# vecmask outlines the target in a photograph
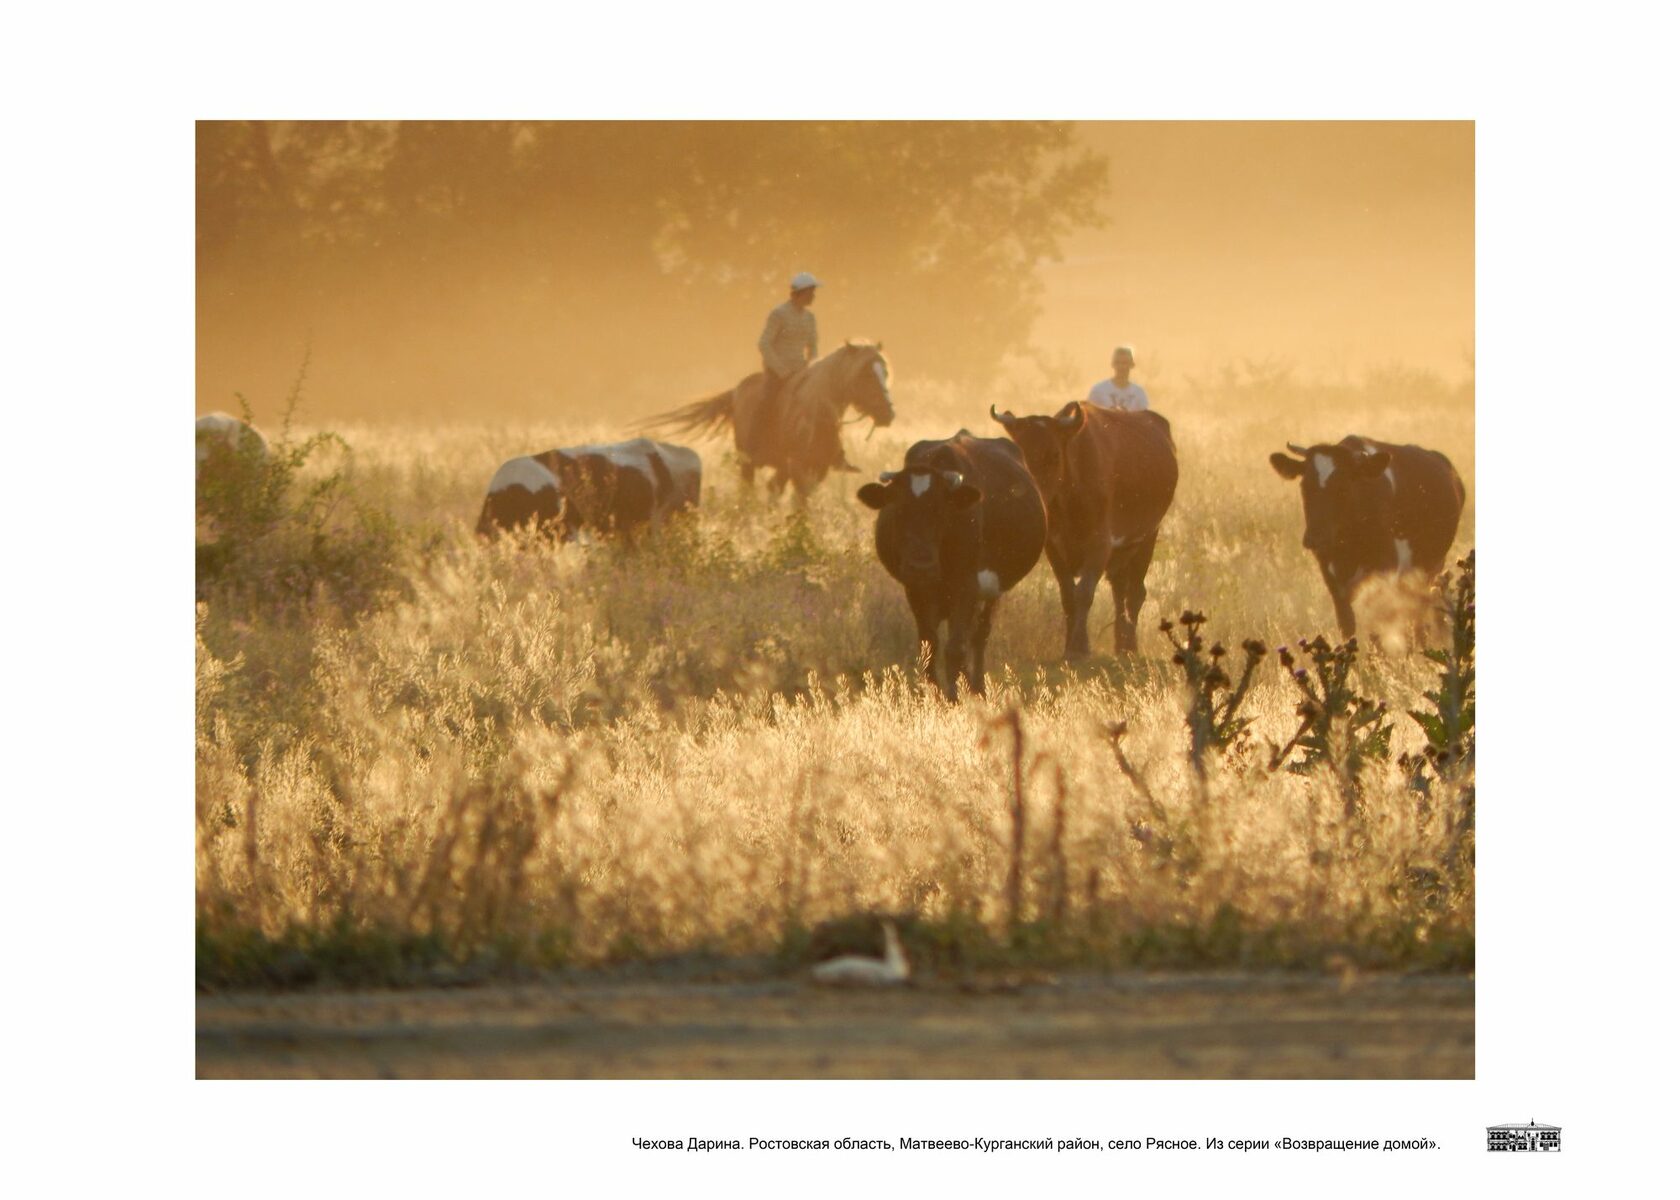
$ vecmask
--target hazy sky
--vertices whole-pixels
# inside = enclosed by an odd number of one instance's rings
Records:
[[[1110,158],[1112,225],[1069,238],[1065,262],[1043,266],[1046,305],[1034,337],[1045,349],[1077,355],[1101,376],[1114,342],[1133,341],[1144,370],[1173,374],[1243,357],[1287,358],[1313,374],[1355,371],[1370,363],[1401,362],[1464,376],[1474,342],[1474,139],[1472,123],[1233,122],[1229,123],[1083,123],[1079,135]]]
[[[1375,365],[1422,366],[1458,381],[1469,372],[1474,340],[1474,135],[1471,123],[1080,123],[1076,135],[1109,160],[1108,224],[1067,237],[1063,262],[1040,264],[1044,310],[1031,333],[1031,343],[1079,381],[1105,376],[1112,346],[1126,340],[1138,349],[1138,382],[1160,387],[1246,359],[1290,363],[1304,376],[1355,376]],[[309,410],[320,416],[375,413],[417,418],[497,411],[544,412],[611,402],[649,412],[728,384],[757,367],[756,341],[766,313],[786,292],[693,294],[690,308],[648,313],[642,306],[665,282],[654,254],[620,249],[608,264],[563,261],[554,268],[590,298],[587,309],[565,308],[532,282],[533,256],[517,223],[490,221],[444,256],[381,260],[379,271],[352,262],[289,287],[264,263],[198,271],[198,408],[229,408],[236,390],[251,394],[260,416],[271,417],[310,348]],[[786,265],[831,279],[817,309],[826,350],[851,333],[881,337],[913,377],[926,349],[879,305],[883,279],[859,277],[868,256],[837,235],[799,247],[800,260]],[[693,347],[653,368],[635,350],[641,339],[663,344],[681,335]],[[788,202],[816,211],[847,200],[788,183]],[[744,142],[788,128],[744,125],[734,135]],[[945,300],[955,313],[982,301],[956,291]],[[622,137],[633,156],[635,129],[603,132]]]

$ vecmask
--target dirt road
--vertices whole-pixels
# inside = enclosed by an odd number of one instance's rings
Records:
[[[200,997],[197,1010],[197,1069],[200,1077],[550,1077],[1313,1078],[1470,1078],[1474,1071],[1474,982],[1464,977],[1363,977],[1352,982],[1316,976],[1082,976],[1024,984],[921,985],[888,992],[834,992],[787,980],[718,983],[603,980],[391,992],[321,992]]]

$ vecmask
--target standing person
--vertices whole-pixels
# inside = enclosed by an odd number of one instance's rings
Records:
[[[1135,365],[1135,357],[1131,345],[1121,345],[1115,349],[1111,360],[1114,373],[1113,378],[1100,381],[1091,388],[1087,397],[1088,402],[1101,407],[1122,411],[1146,411],[1149,406],[1146,392],[1137,384],[1130,381],[1130,374]]]

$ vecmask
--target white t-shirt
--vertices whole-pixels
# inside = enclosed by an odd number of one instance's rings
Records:
[[[1146,393],[1137,383],[1130,383],[1124,388],[1117,387],[1112,379],[1104,379],[1091,388],[1087,398],[1088,402],[1106,408],[1122,411],[1145,411],[1149,407]]]

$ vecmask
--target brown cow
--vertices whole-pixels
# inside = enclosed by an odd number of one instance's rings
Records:
[[[1305,517],[1304,547],[1314,554],[1331,597],[1343,638],[1353,636],[1357,630],[1352,603],[1356,589],[1373,575],[1420,571],[1431,577],[1441,572],[1457,531],[1465,496],[1463,483],[1451,462],[1441,453],[1414,445],[1398,445],[1350,435],[1337,444],[1287,445],[1297,457],[1273,452],[1269,461],[1284,479],[1300,479]]]
[[[1179,472],[1169,423],[1156,412],[1116,412],[1087,402],[1070,402],[1053,417],[991,413],[1020,447],[1045,500],[1050,525],[1046,551],[1060,589],[1066,624],[1065,656],[1070,659],[1089,655],[1088,618],[1098,581],[1106,574],[1113,595],[1116,654],[1137,650],[1137,622],[1146,595],[1145,578],[1156,544],[1158,529],[1174,497]]]

